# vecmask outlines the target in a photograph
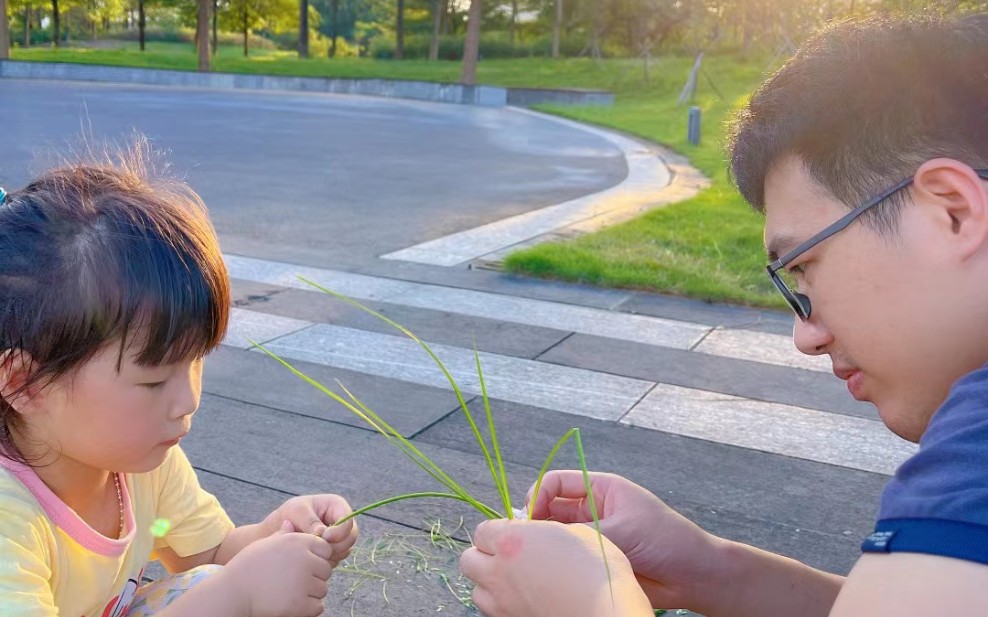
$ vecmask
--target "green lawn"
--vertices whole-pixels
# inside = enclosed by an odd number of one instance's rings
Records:
[[[507,86],[599,88],[614,91],[617,103],[612,107],[541,107],[543,111],[624,131],[668,146],[688,156],[692,163],[712,179],[712,187],[693,199],[653,211],[621,225],[561,243],[545,244],[510,255],[504,265],[509,271],[605,286],[652,290],[704,299],[779,308],[783,305],[764,273],[764,256],[761,244],[761,219],[746,206],[728,181],[721,141],[723,121],[764,76],[765,59],[744,63],[731,56],[707,57],[703,69],[725,98],[720,99],[705,77],[700,80],[696,104],[703,108],[703,142],[697,148],[686,143],[686,108],[674,106],[692,63],[690,58],[670,56],[653,62],[650,84],[645,85],[641,60],[541,59],[485,60],[478,69],[480,83]],[[253,50],[250,58],[244,58],[238,46],[222,46],[213,66],[218,71],[314,76],[375,77],[452,82],[458,81],[460,66],[454,62],[297,59],[292,52]],[[189,44],[151,43],[142,55],[131,42],[119,49],[12,49],[12,57],[19,60],[75,62],[194,70],[196,61]]]

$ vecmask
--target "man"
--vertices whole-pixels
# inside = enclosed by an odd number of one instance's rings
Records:
[[[652,607],[686,607],[711,617],[790,617],[928,614],[988,615],[988,326],[988,14],[953,18],[877,19],[838,25],[818,34],[756,92],[733,127],[730,149],[733,177],[745,198],[764,214],[770,276],[795,312],[794,343],[805,354],[830,356],[835,371],[855,398],[874,403],[883,422],[896,434],[920,444],[920,451],[900,468],[883,493],[876,532],[864,540],[862,557],[846,579],[761,550],[708,535],[640,487],[614,475],[593,475],[593,489],[606,538],[610,583],[592,527],[548,522],[493,521],[480,526],[460,565],[477,584],[477,605],[491,617],[570,615],[650,616]],[[535,518],[574,523],[591,521],[579,472],[550,473],[533,505]]]

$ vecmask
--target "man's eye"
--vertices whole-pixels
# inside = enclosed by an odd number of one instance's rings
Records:
[[[777,273],[782,280],[790,289],[795,290],[799,287],[799,282],[803,276],[803,266],[788,266]]]

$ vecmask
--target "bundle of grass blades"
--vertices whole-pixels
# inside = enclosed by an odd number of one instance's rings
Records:
[[[340,524],[350,519],[389,504],[411,499],[428,498],[452,499],[467,503],[489,519],[516,518],[511,502],[506,471],[478,351],[474,347],[474,355],[490,440],[488,444],[467,404],[461,389],[446,366],[427,344],[403,326],[357,301],[300,276],[300,280],[318,290],[355,307],[385,322],[419,344],[442,372],[452,389],[482,453],[500,501],[501,511],[479,501],[377,413],[368,407],[342,384],[338,382],[342,395],[302,372],[286,360],[255,341],[251,343],[300,378],[348,409],[378,432],[441,485],[446,491],[423,491],[394,496],[359,508],[335,524]],[[572,428],[563,435],[553,447],[538,474],[533,495],[538,495],[544,476],[558,452],[570,439],[574,441],[588,497],[588,503],[599,541],[602,555],[606,555],[579,428]],[[604,562],[609,582],[612,578],[605,556]],[[529,510],[528,519],[533,515]]]

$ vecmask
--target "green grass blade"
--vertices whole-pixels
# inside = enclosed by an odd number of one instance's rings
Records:
[[[304,373],[279,356],[251,339],[250,343],[277,361],[297,376],[345,407],[370,425],[437,481],[452,491],[460,495],[463,501],[467,502],[489,518],[504,518],[500,513],[473,497],[443,471],[413,444],[392,427],[377,414],[364,405],[344,388],[345,392],[364,409],[359,409],[335,392]]]
[[[601,531],[598,513],[587,466],[579,428],[572,428],[554,445],[540,471],[532,494],[534,499],[537,499],[541,488],[542,482],[550,464],[560,449],[570,438],[575,437],[577,453],[583,477],[591,515],[598,538],[602,556],[607,574],[612,603],[614,599],[611,573],[603,542],[603,535]],[[534,503],[530,503],[528,516],[531,521],[534,510]]]
[[[411,457],[439,482],[461,497],[463,501],[467,502],[489,518],[505,518],[502,514],[473,497],[469,492],[456,482],[444,471],[401,434],[391,427],[395,439],[416,455]],[[375,417],[380,418],[377,414],[368,408],[364,403],[345,387],[342,383],[337,381],[341,388],[354,403],[367,413]],[[379,420],[384,423],[383,419]]]
[[[501,481],[498,483],[498,487],[507,518],[514,518],[506,472],[497,434],[483,372],[478,351],[474,345],[474,353],[477,371],[482,393],[482,397],[490,435],[492,448],[497,463]]]
[[[582,441],[579,429],[575,429],[575,440],[577,451],[588,499],[588,503],[593,520],[606,570],[611,598],[613,604],[614,600],[612,578],[611,573],[604,546],[604,540],[600,525],[596,502],[593,492],[588,469],[586,463]]]
[[[576,428],[572,428],[554,445],[539,472],[532,495],[536,500],[539,494],[544,476],[548,470],[549,466],[562,446],[575,434],[580,430]],[[534,503],[529,505],[528,517],[531,521]]]
[[[470,411],[460,388],[445,365],[427,344],[405,327],[384,315],[345,295],[327,288],[302,276],[298,276],[299,280],[323,292],[349,304],[389,324],[416,342],[422,347],[441,370],[453,390],[461,408],[470,426],[474,436],[483,454],[494,484],[500,493],[500,480],[489,450],[476,422]]]
[[[467,501],[459,495],[450,493],[432,492],[415,492],[387,498],[360,508],[335,522],[334,526],[342,524],[358,516],[383,506],[404,500],[422,498],[444,498],[462,501]]]

